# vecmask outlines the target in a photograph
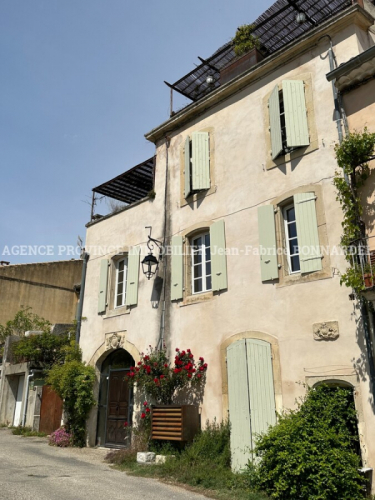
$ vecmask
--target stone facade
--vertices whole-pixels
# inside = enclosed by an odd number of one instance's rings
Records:
[[[85,360],[96,367],[99,381],[100,369],[108,348],[125,347],[137,363],[148,347],[158,345],[161,330],[165,344],[171,352],[176,348],[190,348],[196,356],[204,356],[209,366],[201,416],[202,421],[228,417],[228,382],[226,359],[229,346],[241,340],[251,339],[271,344],[274,389],[276,410],[294,407],[296,399],[305,393],[303,384],[321,380],[350,383],[355,388],[356,402],[362,409],[360,425],[363,459],[366,466],[375,466],[375,432],[373,398],[369,381],[360,310],[348,297],[349,291],[340,285],[340,273],[347,267],[344,257],[334,252],[323,255],[321,271],[305,274],[288,272],[282,259],[278,261],[278,279],[262,283],[259,253],[253,250],[259,247],[257,207],[269,204],[281,207],[297,193],[313,192],[316,200],[319,241],[333,248],[340,243],[342,214],[332,181],[336,168],[334,146],[338,141],[336,126],[332,118],[333,108],[332,85],[325,79],[329,69],[328,60],[320,57],[328,51],[328,45],[321,37],[326,34],[331,35],[338,64],[363,51],[363,43],[373,43],[368,30],[374,20],[357,8],[346,15],[338,16],[333,24],[315,30],[313,34],[291,45],[288,49],[263,60],[257,67],[180,112],[145,136],[156,144],[155,200],[146,199],[102,220],[88,224],[86,245],[94,249],[104,244],[116,246],[116,251],[99,255],[91,254],[88,266],[83,315],[88,319],[82,324],[81,343]],[[158,275],[166,282],[165,329],[160,329],[164,298],[153,295],[154,280],[148,281],[140,270],[137,306],[117,308],[110,297],[104,315],[97,312],[101,261],[105,258],[111,262],[117,258],[120,248],[125,253],[133,246],[140,245],[144,256],[147,233],[143,227],[152,226],[152,235],[162,240],[165,222],[168,243],[173,235],[182,235],[184,244],[201,230],[208,230],[216,220],[224,220],[228,287],[218,292],[192,294],[189,256],[184,262],[184,288],[182,300],[171,301],[171,258],[166,255],[161,264]],[[309,105],[314,131],[314,147],[298,155],[291,155],[271,166],[266,101],[272,90],[284,80],[310,81],[311,101]],[[210,131],[210,173],[214,183],[209,190],[185,200],[183,195],[184,147],[186,137],[197,131]],[[279,246],[284,246],[282,223],[275,208],[276,229]],[[89,424],[89,443],[95,445],[96,415],[94,411]],[[107,296],[115,286],[115,273],[110,267]]]

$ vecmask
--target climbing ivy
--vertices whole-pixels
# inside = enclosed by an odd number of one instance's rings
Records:
[[[341,245],[346,250],[346,259],[351,265],[341,277],[340,283],[352,288],[357,294],[364,289],[363,274],[363,269],[358,260],[353,257],[353,253],[357,252],[361,242],[365,247],[365,226],[362,218],[363,212],[359,191],[364,185],[370,174],[369,161],[373,158],[375,147],[375,133],[370,133],[366,127],[363,132],[350,132],[341,143],[335,147],[336,159],[340,170],[335,172],[334,183],[337,190],[337,199],[342,207],[343,213]]]

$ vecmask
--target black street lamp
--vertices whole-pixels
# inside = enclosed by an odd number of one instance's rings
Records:
[[[162,242],[151,237],[151,231],[152,229],[149,225],[145,227],[150,229],[150,233],[148,239],[147,246],[149,250],[149,254],[145,256],[145,257],[141,263],[143,272],[149,281],[154,275],[155,275],[158,269],[159,265],[159,260],[153,255],[152,251],[155,244],[159,250],[160,260],[162,259],[160,252],[162,248]]]

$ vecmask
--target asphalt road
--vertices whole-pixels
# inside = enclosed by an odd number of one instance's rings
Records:
[[[183,489],[163,484],[155,480],[129,476],[125,473],[113,469],[102,461],[108,450],[98,449],[78,449],[49,447],[45,438],[26,438],[12,435],[9,429],[0,429],[0,500],[11,500],[121,500],[168,500],[172,499],[185,500],[203,500],[207,498]]]

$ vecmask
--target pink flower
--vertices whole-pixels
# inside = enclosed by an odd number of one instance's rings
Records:
[[[146,400],[143,404],[144,406],[148,406],[148,402]]]
[[[146,411],[146,413],[150,413],[150,408],[147,408]]]

